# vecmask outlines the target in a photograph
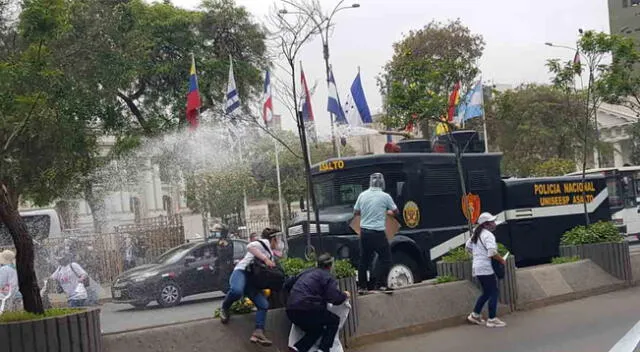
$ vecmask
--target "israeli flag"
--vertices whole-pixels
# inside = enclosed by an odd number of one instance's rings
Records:
[[[327,110],[335,116],[335,122],[339,124],[347,124],[347,121],[345,117],[345,114],[342,108],[337,90],[337,88],[331,66],[329,70],[328,87],[328,101]]]
[[[353,82],[345,104],[345,114],[348,122],[351,127],[359,127],[372,122],[372,118],[361,82],[360,74],[359,71]]]
[[[235,82],[233,70],[233,64],[231,56],[230,58],[230,63],[228,83],[226,97],[225,112],[227,115],[231,115],[237,111],[240,107],[240,101]]]

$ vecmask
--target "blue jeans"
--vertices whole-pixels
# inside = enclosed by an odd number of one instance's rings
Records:
[[[485,303],[488,301],[488,315],[490,319],[496,318],[497,305],[499,293],[496,276],[493,274],[491,275],[487,275],[477,276],[477,278],[480,282],[482,287],[483,293],[477,300],[474,310],[475,314],[480,314]]]
[[[253,302],[257,309],[255,325],[255,329],[264,329],[266,320],[267,311],[269,307],[268,301],[261,290],[253,288],[249,282],[247,282],[247,273],[243,270],[233,270],[229,280],[230,287],[224,300],[221,309],[228,310],[234,302],[240,299],[244,296],[248,297]]]
[[[84,299],[75,299],[71,300],[71,298],[68,302],[69,307],[84,307],[86,304],[86,300]]]

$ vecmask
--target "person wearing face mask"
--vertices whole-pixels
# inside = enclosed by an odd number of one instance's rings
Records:
[[[249,275],[247,269],[255,259],[264,263],[267,267],[272,268],[276,267],[274,249],[278,248],[278,239],[277,234],[279,230],[267,228],[262,231],[261,239],[248,244],[247,249],[248,251],[240,262],[235,267],[230,277],[229,282],[230,287],[222,304],[220,312],[220,319],[223,324],[227,324],[230,319],[230,309],[232,304],[244,296],[248,297],[254,304],[257,309],[255,324],[255,329],[250,338],[250,342],[259,344],[263,346],[268,346],[272,345],[272,341],[267,338],[264,333],[267,313],[269,305],[268,301],[262,290],[255,288],[249,279]]]
[[[6,309],[10,311],[19,309],[22,304],[22,298],[19,287],[17,272],[15,266],[15,255],[11,250],[6,250],[0,253],[0,293],[5,297],[10,294],[10,297],[6,303]]]
[[[59,265],[55,272],[51,275],[50,279],[58,282],[65,294],[67,295],[68,303],[70,307],[81,307],[86,305],[88,297],[87,287],[84,285],[89,279],[87,272],[78,264],[72,261],[72,255],[65,251],[61,256],[57,258]]]
[[[380,283],[380,290],[387,293],[391,293],[392,289],[387,286],[387,278],[391,265],[391,253],[389,244],[385,233],[386,221],[386,216],[395,216],[398,211],[397,207],[392,198],[388,193],[384,192],[385,186],[384,176],[380,173],[375,173],[370,176],[370,186],[368,190],[360,193],[354,206],[354,216],[361,216],[360,225],[361,230],[360,239],[360,258],[358,274],[358,282],[360,294],[365,294],[368,290],[373,288],[373,284],[368,281],[367,272],[372,261],[374,253],[377,253],[382,267],[381,278],[384,282]]]
[[[496,317],[498,298],[499,294],[498,287],[498,281],[491,260],[494,259],[498,261],[503,265],[507,265],[505,261],[499,254],[495,237],[492,232],[496,230],[496,221],[497,217],[487,212],[480,215],[477,221],[477,225],[472,236],[466,243],[466,249],[473,254],[472,267],[472,274],[479,280],[482,287],[482,295],[478,298],[474,309],[466,319],[473,324],[485,325],[484,319],[482,319],[481,312],[486,302],[488,301],[488,319],[486,322],[486,327],[505,327],[507,324]]]

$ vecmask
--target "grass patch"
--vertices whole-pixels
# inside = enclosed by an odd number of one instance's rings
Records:
[[[0,323],[5,323],[25,321],[39,320],[52,317],[62,316],[70,314],[77,313],[84,311],[84,309],[60,308],[55,308],[44,311],[46,312],[41,315],[27,312],[23,311],[11,312],[6,312],[0,315]]]
[[[460,280],[456,277],[449,275],[446,275],[442,276],[437,276],[436,279],[435,284],[440,284],[450,282],[458,281]]]
[[[570,257],[553,257],[551,263],[554,264],[561,264],[575,262],[581,260],[581,258],[577,256],[572,256]]]

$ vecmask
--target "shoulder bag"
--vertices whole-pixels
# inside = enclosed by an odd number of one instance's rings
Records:
[[[285,274],[283,269],[278,265],[272,268],[269,267],[261,260],[254,258],[252,262],[247,267],[248,279],[252,286],[257,289],[265,289],[280,290],[283,286],[285,279]],[[272,252],[262,241],[257,241],[262,245],[265,250],[269,253],[270,259],[274,260]]]
[[[491,264],[494,272],[498,279],[503,279],[505,276],[505,266],[500,262],[492,257],[491,258]],[[484,248],[488,251],[487,247],[484,244],[480,236],[478,236],[478,239]]]

